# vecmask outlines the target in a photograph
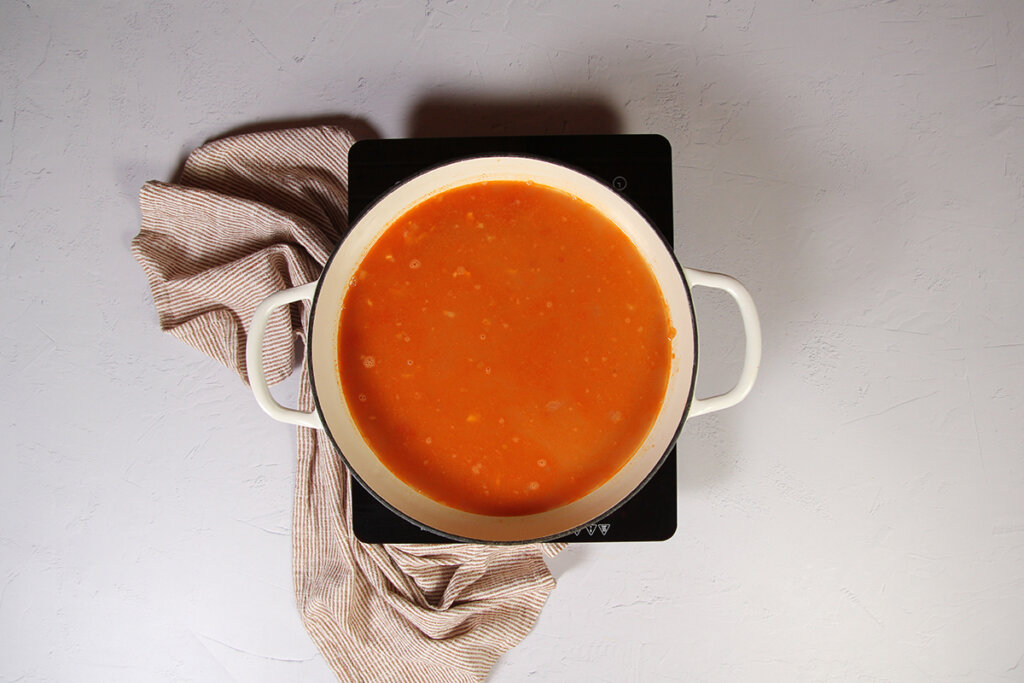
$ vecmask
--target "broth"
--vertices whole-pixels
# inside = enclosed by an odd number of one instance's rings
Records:
[[[581,498],[616,474],[644,441],[657,416],[668,384],[673,330],[657,280],[635,246],[617,226],[588,203],[556,189],[522,181],[493,181],[452,188],[419,203],[392,224],[365,255],[344,298],[339,339],[339,372],[346,403],[361,434],[383,464],[404,482],[432,499],[459,510],[488,515],[521,515],[543,512]]]

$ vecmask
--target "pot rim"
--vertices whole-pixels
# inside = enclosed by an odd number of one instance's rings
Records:
[[[310,307],[305,348],[307,367],[315,409],[323,429],[351,477],[387,509],[417,527],[452,541],[496,545],[517,545],[555,541],[598,522],[623,506],[648,484],[662,466],[678,439],[693,402],[699,353],[695,316],[691,288],[684,271],[667,239],[639,207],[589,173],[564,162],[528,154],[481,154],[462,157],[429,167],[410,176],[375,199],[349,228],[330,255],[318,279]],[[335,434],[322,405],[312,365],[314,354],[314,326],[326,275],[335,261],[345,250],[346,244],[365,218],[372,215],[376,207],[385,201],[396,191],[423,176],[448,167],[474,161],[506,159],[511,158],[523,159],[560,167],[599,184],[608,192],[624,201],[658,239],[660,246],[668,255],[682,286],[686,301],[692,338],[692,363],[690,368],[687,394],[670,438],[662,452],[643,478],[618,501],[592,518],[563,530],[540,536],[520,539],[480,539],[444,530],[418,520],[394,505],[368,484],[345,453],[341,441]],[[449,186],[439,185],[437,190],[421,196],[414,205],[449,189],[471,183],[457,183]],[[407,208],[394,213],[370,246],[406,212]],[[540,182],[538,183],[573,195],[571,190]],[[677,335],[683,333],[676,321],[672,321]],[[663,278],[655,275],[660,288]],[[368,246],[358,260],[365,258]]]

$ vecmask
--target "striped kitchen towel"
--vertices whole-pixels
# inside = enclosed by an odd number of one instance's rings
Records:
[[[555,582],[542,558],[560,549],[550,545],[499,547],[464,544],[424,545],[366,545],[355,538],[351,527],[348,474],[324,432],[299,426],[293,520],[293,574],[298,607],[307,630],[339,678],[354,681],[471,681],[484,679],[499,656],[520,641],[533,626]],[[148,278],[162,328],[246,377],[245,356],[246,335],[254,309],[270,293],[316,279],[331,252],[347,229],[347,155],[354,138],[339,127],[315,127],[234,136],[203,145],[190,155],[176,184],[149,182],[140,190],[141,228],[131,247]],[[293,370],[295,339],[304,337],[307,308],[290,312],[285,307],[272,317],[265,344],[266,372],[271,383],[285,378]],[[308,375],[302,372],[299,408],[313,409]]]

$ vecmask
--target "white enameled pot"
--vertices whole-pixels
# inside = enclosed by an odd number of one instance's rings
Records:
[[[259,405],[272,417],[283,422],[326,430],[352,474],[377,498],[394,511],[418,525],[453,539],[495,543],[513,543],[553,539],[600,519],[624,503],[650,479],[674,444],[686,419],[733,406],[748,394],[757,375],[761,354],[761,334],[756,308],[747,290],[732,277],[681,267],[660,235],[640,212],[613,190],[589,176],[559,164],[520,155],[470,158],[431,169],[395,187],[363,215],[336,249],[318,281],[270,295],[255,311],[246,348],[249,380]],[[644,442],[621,470],[601,486],[575,502],[542,513],[519,516],[489,516],[460,511],[434,501],[403,482],[379,461],[357,428],[340,387],[337,355],[342,304],[349,284],[372,244],[404,213],[427,198],[459,186],[481,181],[528,181],[562,190],[592,205],[618,225],[645,258],[660,285],[672,326],[678,331],[672,341],[672,362],[666,394],[655,422]],[[744,364],[736,386],[723,395],[700,399],[692,396],[697,369],[696,324],[690,293],[691,286],[717,288],[731,295],[739,307],[746,337]],[[316,408],[311,414],[280,406],[271,395],[263,369],[262,343],[272,309],[305,299],[312,301],[306,349]]]

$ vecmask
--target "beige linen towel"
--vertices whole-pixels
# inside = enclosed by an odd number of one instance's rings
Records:
[[[355,539],[351,528],[348,475],[323,431],[300,427],[293,518],[293,573],[298,606],[306,628],[331,667],[343,681],[468,681],[484,679],[499,656],[528,634],[555,583],[542,558],[557,551],[557,546],[493,547],[463,544],[425,545],[366,545]],[[236,136],[206,144],[189,155],[177,184],[147,182],[140,194],[142,225],[131,247],[148,277],[162,328],[228,366],[245,379],[245,338],[254,308],[270,293],[316,279],[333,248],[347,229],[347,153],[354,139],[338,127],[317,127]],[[300,311],[278,310],[268,329],[264,353],[270,382],[280,381],[292,371],[295,338],[303,336],[308,303]],[[313,409],[308,375],[302,372],[299,408]]]

